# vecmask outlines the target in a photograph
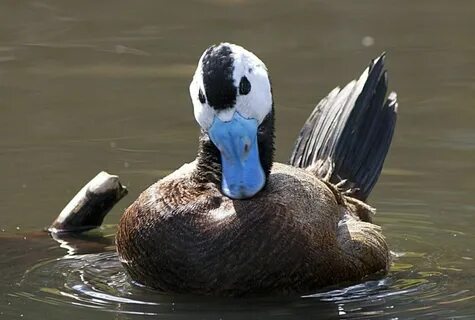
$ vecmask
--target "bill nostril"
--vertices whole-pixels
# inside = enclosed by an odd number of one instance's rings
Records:
[[[246,157],[248,155],[250,151],[251,143],[250,139],[248,137],[244,137],[242,140],[243,146],[243,152]]]
[[[249,151],[250,146],[248,145],[250,144],[246,143],[244,145],[244,153],[246,153],[246,155]]]

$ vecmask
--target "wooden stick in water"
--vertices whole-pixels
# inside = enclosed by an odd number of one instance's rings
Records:
[[[61,212],[48,229],[50,233],[77,233],[82,232],[99,227],[102,223],[104,218],[114,205],[128,193],[126,188],[120,182],[118,176],[109,174],[102,171],[83,187]]]

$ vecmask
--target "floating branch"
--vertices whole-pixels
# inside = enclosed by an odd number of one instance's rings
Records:
[[[98,174],[82,188],[66,206],[47,230],[52,233],[69,233],[73,232],[77,233],[82,232],[99,227],[102,223],[106,215],[118,201],[122,199],[128,192],[126,188],[120,182],[118,176],[109,174],[103,171]]]

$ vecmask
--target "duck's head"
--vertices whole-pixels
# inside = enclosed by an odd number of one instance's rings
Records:
[[[272,165],[273,151],[273,102],[271,85],[266,66],[256,55],[237,45],[226,43],[222,43],[208,48],[202,55],[190,86],[190,93],[193,104],[195,117],[202,130],[203,134],[208,137],[212,145],[219,150],[220,178],[220,187],[223,194],[234,199],[243,199],[252,197],[264,187]]]

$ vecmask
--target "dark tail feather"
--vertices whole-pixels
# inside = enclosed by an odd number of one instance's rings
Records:
[[[387,75],[384,66],[384,54],[372,62],[359,78],[351,82],[342,89],[336,88],[330,92],[328,96],[321,100],[305,123],[301,130],[290,159],[290,164],[297,167],[305,168],[310,167],[322,178],[329,176],[330,182],[337,184],[347,179],[346,187],[353,190],[352,197],[365,201],[378,179],[393,136],[397,115],[397,101],[395,92],[390,94],[386,101],[387,83]]]

